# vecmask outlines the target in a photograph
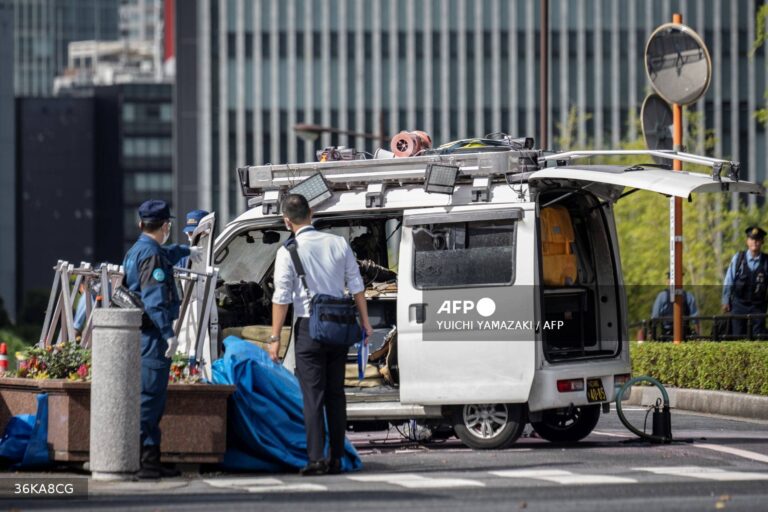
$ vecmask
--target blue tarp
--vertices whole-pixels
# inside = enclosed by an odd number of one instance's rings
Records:
[[[223,466],[228,469],[273,472],[299,469],[307,464],[306,437],[303,419],[301,391],[296,377],[282,366],[274,363],[266,352],[253,344],[231,335],[224,340],[225,355],[213,364],[213,383],[233,385],[237,388],[229,400],[227,446]],[[356,471],[362,468],[362,463],[356,451],[349,441],[345,440],[345,456],[342,460],[342,471]]]
[[[16,415],[10,419],[0,440],[0,459],[14,464],[13,468],[24,469],[46,466],[50,461],[47,443],[48,423],[48,393],[39,393],[37,397],[37,411],[35,415]]]

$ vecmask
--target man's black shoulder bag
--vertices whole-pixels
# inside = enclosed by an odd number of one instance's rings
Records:
[[[295,239],[286,244],[286,248],[289,252],[295,269],[310,300],[310,314],[309,321],[310,335],[313,340],[321,344],[339,346],[350,346],[362,340],[363,332],[357,321],[357,309],[353,300],[350,296],[336,297],[326,294],[311,294],[307,285],[303,266],[298,255],[298,247]]]

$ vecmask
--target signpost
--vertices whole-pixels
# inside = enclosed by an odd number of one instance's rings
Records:
[[[672,23],[661,25],[651,35],[646,46],[645,55],[646,72],[653,88],[659,96],[672,105],[672,150],[683,151],[682,107],[698,100],[707,91],[711,78],[711,60],[705,43],[697,33],[682,23],[682,16],[674,13]],[[670,284],[671,290],[670,297],[674,297],[673,322],[673,342],[679,344],[683,339],[683,319],[684,299],[682,283],[683,243],[683,218],[681,198],[670,198]],[[673,160],[673,170],[682,172],[682,161]],[[649,134],[645,134],[646,124],[644,119],[643,126],[646,142],[649,143]]]

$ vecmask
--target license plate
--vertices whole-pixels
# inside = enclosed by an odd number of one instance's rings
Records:
[[[587,379],[587,394],[588,402],[603,402],[607,401],[606,395],[601,379],[598,378],[594,379]]]

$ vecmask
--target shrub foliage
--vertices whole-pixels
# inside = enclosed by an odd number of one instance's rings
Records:
[[[768,395],[768,343],[760,342],[734,341],[736,342],[689,342],[679,345],[668,343],[654,343],[632,344],[631,351],[633,376],[648,375],[660,380],[663,384],[675,387],[685,388],[730,391],[764,395]]]

